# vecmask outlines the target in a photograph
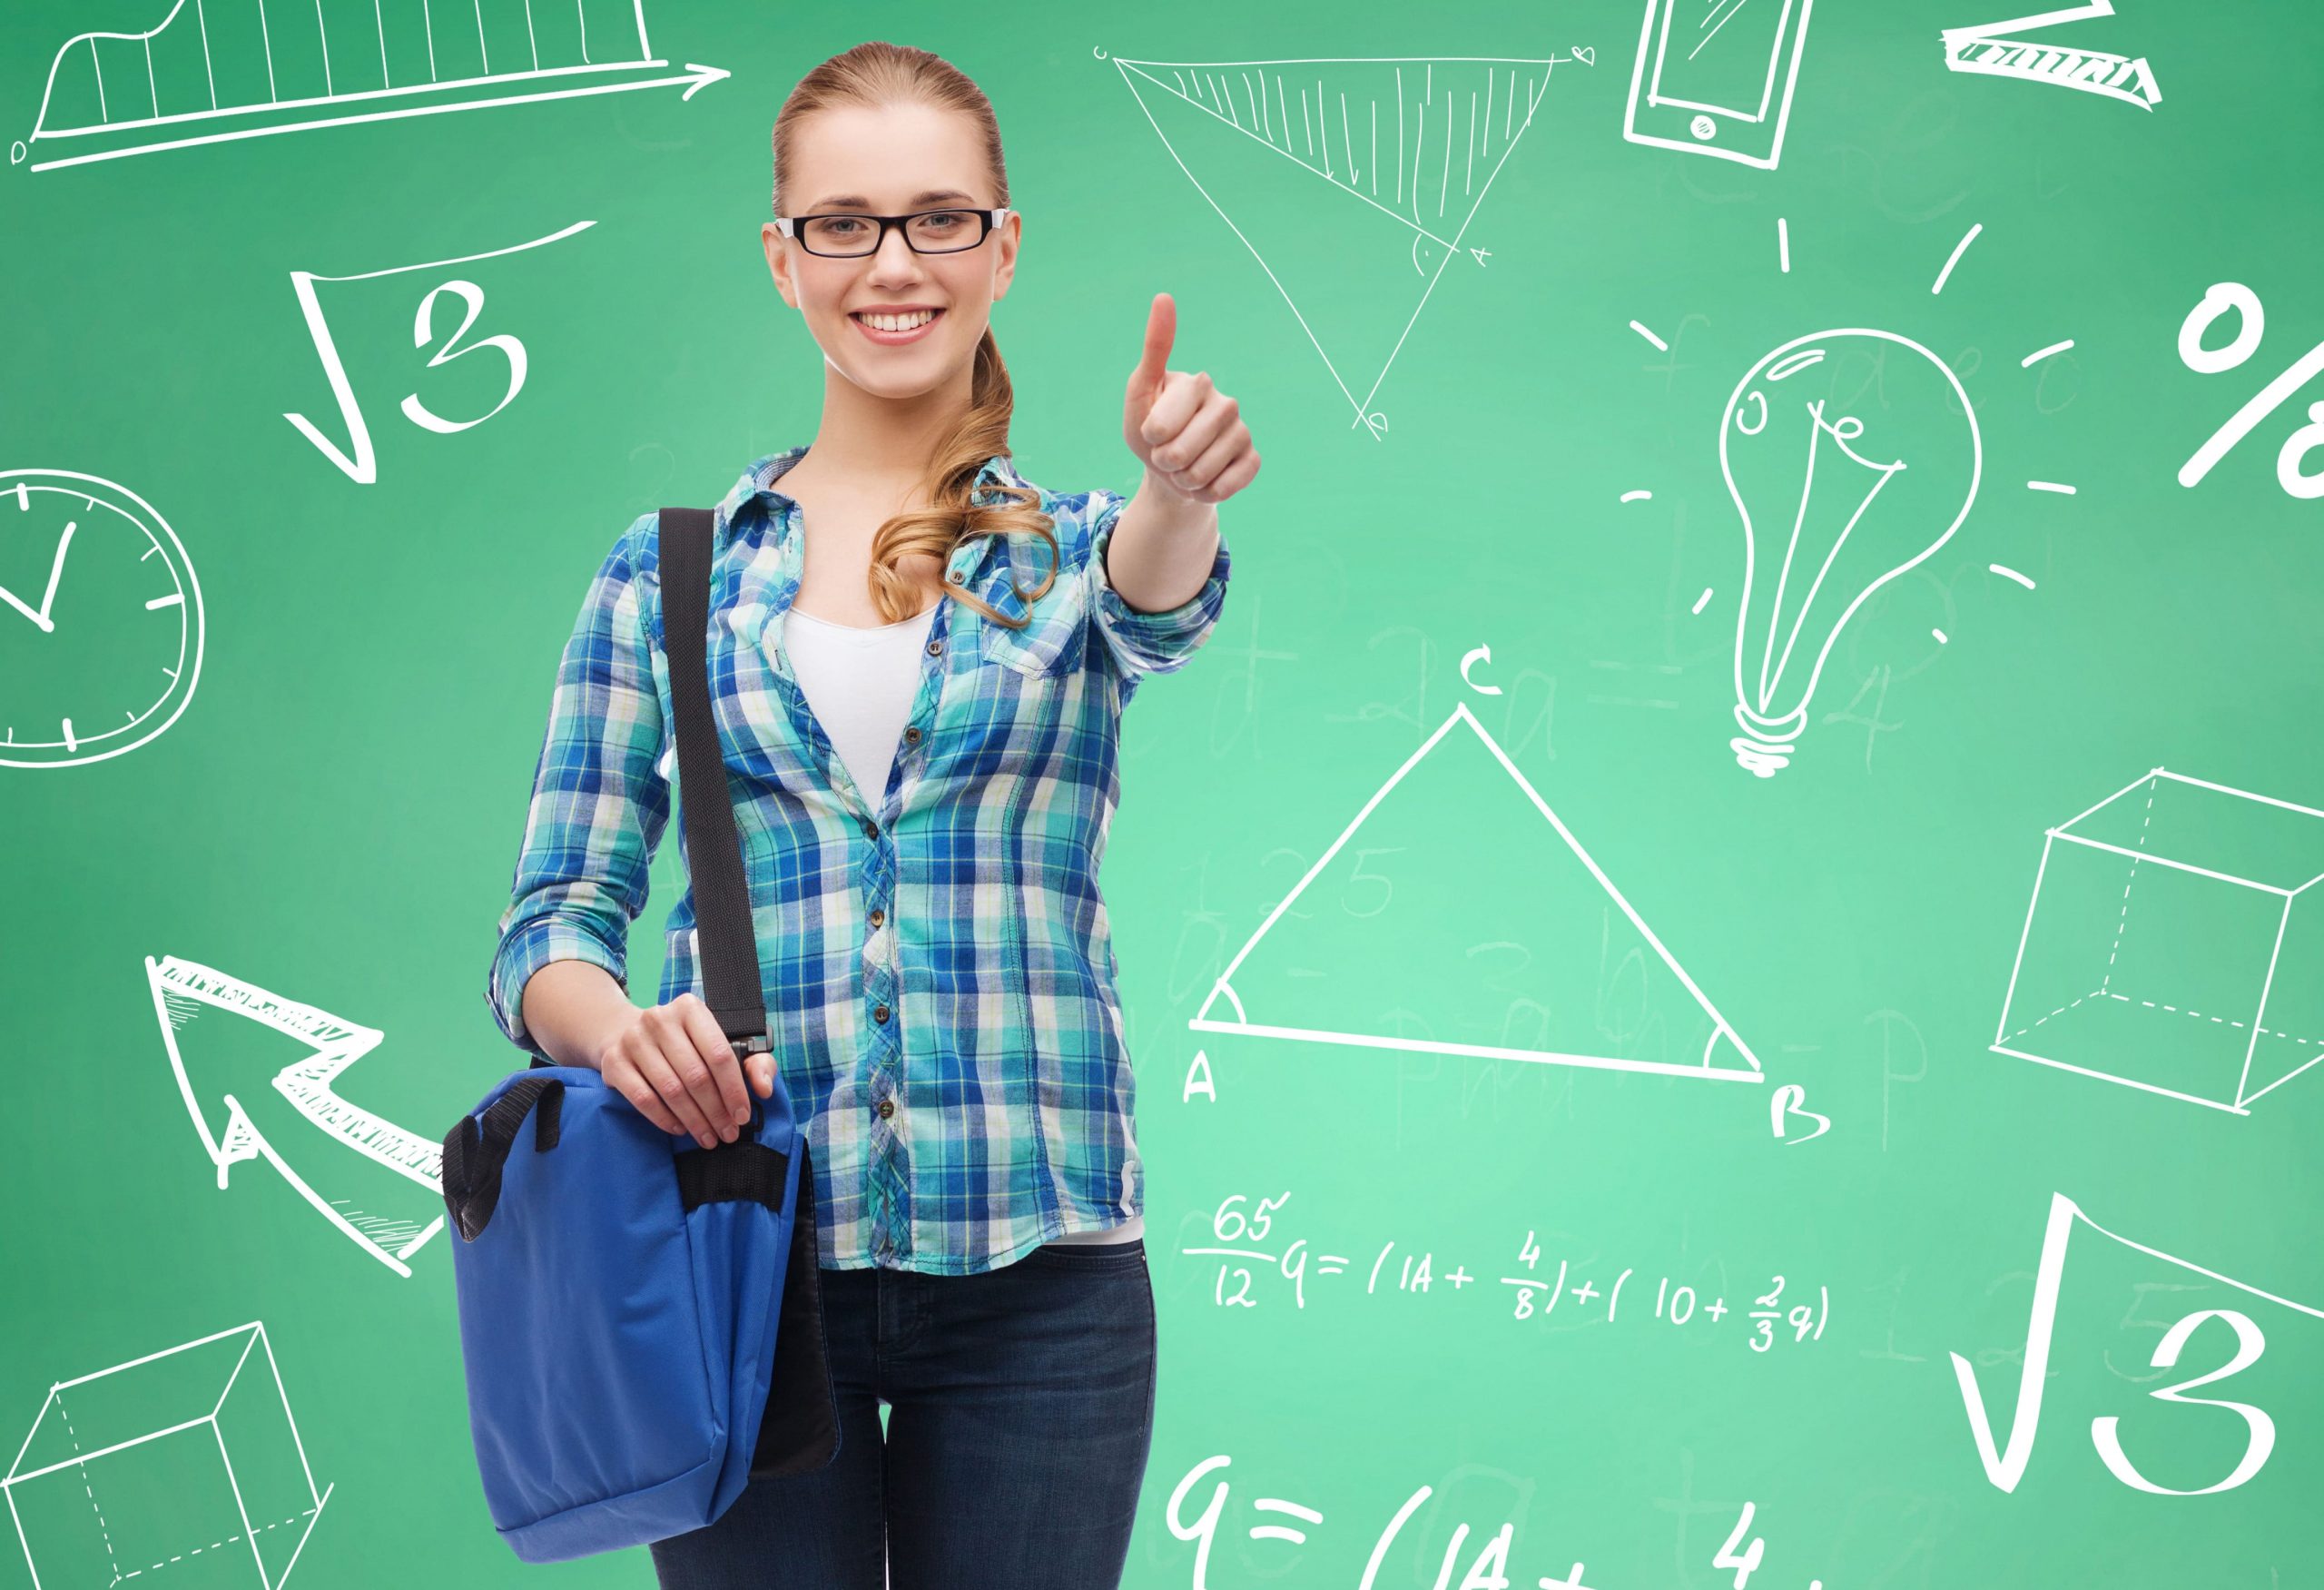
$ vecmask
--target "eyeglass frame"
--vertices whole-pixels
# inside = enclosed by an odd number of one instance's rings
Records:
[[[800,242],[802,249],[817,258],[864,258],[878,255],[891,227],[902,231],[908,248],[916,255],[927,256],[971,252],[980,246],[1013,210],[1009,205],[986,209],[959,206],[940,206],[906,214],[887,216],[854,212],[831,212],[773,218],[784,238]],[[829,254],[809,248],[796,230],[797,223],[810,219],[843,218],[871,220],[878,224],[879,232],[872,248],[861,253]],[[926,251],[917,249],[905,224],[911,219],[936,213],[975,214],[982,220],[983,229],[976,242],[954,249]]]

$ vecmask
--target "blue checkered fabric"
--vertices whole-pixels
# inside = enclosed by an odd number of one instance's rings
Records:
[[[1181,668],[1219,620],[1230,565],[1223,535],[1206,581],[1193,599],[1165,612],[1133,610],[1108,583],[1104,550],[1127,499],[1108,490],[1039,495],[1060,548],[1053,585],[1029,605],[1052,560],[1042,538],[980,536],[954,549],[900,751],[884,791],[860,791],[812,713],[781,645],[785,616],[800,586],[804,548],[799,504],[773,488],[806,448],[757,459],[716,509],[708,652],[712,693],[749,880],[766,1004],[783,1084],[807,1127],[817,1185],[823,1265],[965,1275],[998,1267],[1062,1234],[1114,1228],[1142,1212],[1143,1179],[1133,1131],[1134,1089],[1099,869],[1118,795],[1119,714],[1144,677]],[[509,1040],[547,1057],[522,1023],[521,992],[533,972],[559,958],[590,961],[624,983],[628,925],[646,905],[649,864],[671,815],[675,746],[659,588],[656,515],[631,523],[593,578],[562,660],[486,997]],[[691,888],[670,905],[658,1003],[700,989]],[[994,457],[978,480],[1028,486],[1006,456]],[[994,624],[953,596],[966,588],[1022,627]]]

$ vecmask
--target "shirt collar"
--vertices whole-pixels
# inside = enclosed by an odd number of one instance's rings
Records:
[[[724,549],[734,533],[734,526],[754,502],[763,506],[779,538],[787,536],[791,517],[780,511],[784,506],[795,506],[795,500],[775,488],[775,482],[804,456],[809,447],[804,445],[756,459],[746,469],[714,510],[714,555]],[[973,577],[995,538],[980,535],[955,549],[948,571],[962,584]],[[1030,484],[1016,469],[1009,454],[991,456],[980,469],[975,481],[980,489],[998,484],[1030,489]]]

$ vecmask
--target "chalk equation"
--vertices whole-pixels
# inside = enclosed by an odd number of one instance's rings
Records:
[[[297,270],[290,273],[301,313],[335,399],[349,443],[344,450],[306,415],[285,411],[284,418],[345,474],[359,485],[377,483],[379,471],[372,436],[344,357],[335,339],[316,289],[317,282],[346,283],[419,272],[445,271],[556,242],[596,225],[585,220],[530,242],[470,255],[337,277]],[[432,370],[470,355],[489,351],[505,365],[505,390],[490,410],[471,418],[448,418],[431,411],[415,390],[401,400],[399,409],[411,424],[438,435],[454,435],[484,423],[507,408],[525,388],[529,359],[522,340],[504,332],[463,342],[485,310],[485,287],[455,274],[435,284],[420,298],[413,314],[412,347],[431,351],[424,367]],[[461,319],[448,332],[439,326],[438,302],[458,300]]]
[[[1166,1521],[1174,1537],[1196,1546],[1191,1590],[1211,1590],[1206,1575],[1227,1514],[1232,1487],[1226,1478],[1216,1479],[1198,1513],[1188,1516],[1189,1497],[1203,1480],[1231,1467],[1232,1457],[1217,1454],[1193,1465],[1174,1486],[1167,1504]],[[1511,1577],[1510,1565],[1516,1525],[1504,1519],[1462,1565],[1472,1528],[1470,1522],[1457,1518],[1441,1551],[1433,1590],[1504,1589],[1523,1581]],[[1247,1538],[1306,1546],[1326,1520],[1323,1510],[1283,1496],[1254,1496],[1249,1510],[1262,1520],[1248,1526]],[[1716,1570],[1731,1570],[1733,1590],[1748,1590],[1751,1575],[1761,1566],[1767,1550],[1764,1536],[1748,1539],[1757,1507],[1747,1500],[1736,1525],[1709,1565]],[[1383,1569],[1414,1516],[1434,1493],[1425,1483],[1412,1492],[1374,1536],[1356,1590],[1371,1590],[1381,1582]],[[1587,1579],[1585,1563],[1574,1560],[1561,1575],[1535,1578],[1536,1590],[1610,1590],[1606,1584]],[[1807,1590],[1822,1590],[1821,1580],[1808,1580]],[[1433,1513],[1441,1520],[1446,1509],[1441,1505]]]
[[[2005,1437],[2000,1441],[1970,1361],[1958,1352],[1950,1355],[1977,1452],[1988,1481],[2005,1493],[2015,1490],[2033,1456],[2050,1368],[2068,1246],[2077,1223],[2130,1250],[2155,1258],[2253,1299],[2319,1320],[2324,1311],[2260,1289],[2111,1231],[2092,1220],[2063,1193],[2053,1194],[2043,1240],[2015,1406]],[[2199,1331],[2210,1346],[2224,1332],[2232,1338],[2233,1351],[2221,1367],[2145,1391],[2153,1401],[2223,1410],[2242,1419],[2243,1448],[2224,1475],[2199,1486],[2179,1488],[2158,1483],[2131,1455],[2122,1431],[2125,1415],[2112,1413],[2092,1418],[2090,1437],[2105,1469],[2122,1485],[2153,1495],[2180,1496],[2214,1494],[2240,1487],[2259,1474],[2274,1448],[2277,1429],[2270,1415],[2249,1403],[2185,1394],[2230,1378],[2257,1365],[2268,1344],[2260,1325],[2241,1309],[2205,1308],[2188,1311],[2168,1326],[2151,1355],[2150,1366],[2157,1371],[2175,1370]],[[2138,1430],[2144,1449],[2159,1450],[2154,1421],[2142,1410]],[[2214,1319],[2219,1328],[2203,1330]]]
[[[1523,1273],[1484,1277],[1456,1259],[1446,1269],[1434,1249],[1403,1249],[1393,1238],[1384,1241],[1362,1267],[1365,1296],[1393,1292],[1423,1297],[1441,1285],[1456,1296],[1489,1279],[1506,1289],[1512,1320],[1555,1319],[1561,1325],[1645,1322],[1702,1332],[1735,1324],[1756,1354],[1820,1339],[1829,1318],[1828,1285],[1806,1286],[1772,1271],[1765,1287],[1730,1299],[1724,1289],[1699,1288],[1667,1274],[1649,1276],[1636,1266],[1622,1267],[1566,1256],[1552,1260],[1531,1229],[1513,1256]],[[1182,1248],[1185,1257],[1219,1259],[1213,1302],[1220,1308],[1257,1308],[1256,1273],[1272,1269],[1291,1289],[1295,1309],[1305,1309],[1308,1280],[1340,1277],[1358,1270],[1358,1259],[1314,1248],[1303,1236],[1278,1249],[1271,1246],[1275,1215],[1292,1196],[1287,1192],[1254,1202],[1245,1194],[1233,1194],[1216,1206],[1211,1225],[1217,1245]]]

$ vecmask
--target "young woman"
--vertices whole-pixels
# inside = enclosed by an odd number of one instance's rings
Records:
[[[1137,493],[1054,494],[1024,480],[1007,456],[1012,390],[989,324],[1020,248],[992,107],[970,79],[929,52],[872,42],[816,66],[787,98],[773,128],[775,220],[762,232],[773,281],[823,351],[824,401],[812,445],[756,460],[716,509],[709,648],[714,703],[743,846],[774,1050],[742,1068],[698,993],[691,888],[669,912],[660,1002],[640,1010],[625,995],[626,928],[645,904],[648,864],[670,815],[675,757],[654,514],[633,522],[594,579],[563,661],[487,995],[509,1039],[556,1063],[593,1067],[665,1131],[729,1141],[776,1072],[804,1123],[815,1180],[829,1356],[842,1430],[836,1459],[811,1476],[754,1482],[715,1524],[653,1546],[664,1586],[881,1589],[984,1584],[1084,1590],[1118,1584],[1150,1443],[1156,1351],[1133,1101],[1099,864],[1117,797],[1119,713],[1144,676],[1181,667],[1218,621],[1230,565],[1215,506],[1252,481],[1260,462],[1236,406],[1204,376],[1166,370],[1176,311],[1157,294],[1124,400],[1124,439],[1146,471]]]

